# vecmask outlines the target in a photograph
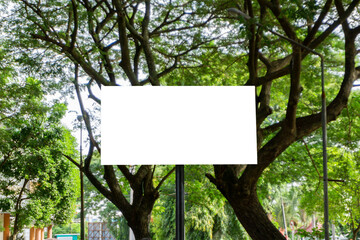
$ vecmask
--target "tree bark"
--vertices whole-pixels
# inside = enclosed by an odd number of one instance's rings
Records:
[[[353,232],[353,239],[357,239],[357,235],[359,230],[358,229],[354,231]]]
[[[253,192],[248,196],[242,197],[240,202],[236,192],[234,193],[230,193],[227,198],[230,204],[233,208],[236,215],[238,219],[251,237],[253,239],[262,239],[281,240],[285,239],[285,238],[272,223],[268,217],[268,216],[262,207],[258,199],[257,195]]]
[[[150,231],[149,226],[150,226],[151,212],[152,208],[151,206],[150,213],[147,210],[146,212],[140,211],[136,211],[133,216],[128,222],[128,224],[131,228],[133,231],[136,240],[151,239]]]
[[[352,231],[353,235],[353,239],[357,239],[357,235],[360,229],[360,224],[355,228],[353,227]]]
[[[237,178],[234,171],[232,171],[232,167],[219,165],[214,167],[216,178],[208,174],[206,175],[212,183],[214,183],[219,190],[225,197],[233,208],[238,219],[252,239],[257,240],[271,239],[272,240],[283,240],[285,238],[272,223],[265,212],[260,203],[256,191],[256,185],[251,185],[244,183],[240,183]],[[250,168],[248,167],[245,171]]]
[[[18,221],[19,215],[20,214],[16,213],[15,216],[14,226],[12,234],[10,238],[13,240],[16,240],[16,237],[19,231],[18,225]]]
[[[16,212],[15,216],[13,232],[11,236],[11,238],[12,240],[16,240],[17,233],[18,233],[20,229],[18,225],[19,219],[19,212],[18,212],[21,208],[21,201],[23,193],[28,182],[28,180],[24,180],[23,186],[22,187],[19,193],[19,194],[15,207],[15,212]]]

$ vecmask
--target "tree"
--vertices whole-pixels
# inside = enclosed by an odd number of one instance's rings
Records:
[[[55,223],[65,223],[74,212],[77,183],[73,165],[60,153],[65,151],[70,155],[75,155],[74,139],[68,130],[61,126],[60,121],[66,110],[65,104],[57,103],[50,105],[44,104],[44,93],[39,81],[29,78],[23,83],[18,81],[13,84],[8,78],[2,78],[0,100],[2,104],[0,135],[1,147],[0,156],[2,160],[0,168],[0,209],[11,212],[15,217],[12,233],[12,239],[16,239],[17,235],[25,226],[34,225],[38,227],[43,227]]]
[[[214,174],[207,174],[208,178],[228,200],[241,223],[253,239],[284,239],[268,218],[259,201],[257,194],[257,184],[265,169],[292,144],[313,132],[321,126],[320,111],[312,94],[320,91],[313,78],[308,80],[301,77],[302,64],[315,59],[309,51],[296,45],[279,39],[253,22],[257,21],[284,34],[289,38],[323,54],[327,60],[332,40],[336,38],[343,43],[336,47],[344,50],[343,69],[344,75],[342,80],[331,83],[330,101],[327,105],[327,121],[334,121],[346,105],[353,83],[359,76],[359,69],[355,67],[356,48],[355,41],[360,31],[355,11],[359,0],[348,1],[330,0],[316,2],[304,0],[304,5],[297,1],[260,0],[256,1],[242,0],[240,8],[254,19],[238,29],[240,19],[228,17],[226,9],[236,6],[232,1],[173,1],[166,4],[162,1],[92,1],[88,0],[56,1],[37,1],[23,0],[15,3],[13,18],[9,17],[9,30],[24,49],[52,49],[52,56],[65,56],[79,67],[81,74],[85,74],[90,97],[97,103],[101,101],[91,90],[97,86],[120,85],[122,80],[131,85],[189,84],[196,85],[207,83],[230,84],[223,78],[229,77],[231,84],[257,86],[257,118],[258,164],[244,167],[214,166]],[[89,112],[80,100],[83,115],[90,138],[90,148],[83,170],[94,186],[122,212],[135,233],[137,239],[149,238],[149,217],[163,181],[156,187],[152,182],[154,166],[140,166],[133,175],[126,166],[103,166],[107,185],[103,185],[89,170],[94,149],[101,153],[101,147],[93,131]],[[116,176],[116,171],[120,171],[134,190],[134,203],[130,205]],[[234,59],[246,64],[237,65],[242,69],[223,74],[213,74],[212,69],[228,70],[234,68]],[[185,80],[180,74],[195,74],[210,74],[197,77],[193,81]],[[82,84],[75,77],[75,84],[79,97]],[[214,60],[210,55],[221,56],[222,62]],[[307,111],[300,110],[309,102],[311,106]],[[342,26],[341,34],[334,30]],[[319,75],[313,72],[313,76],[320,80]],[[232,78],[240,73],[238,81]],[[25,59],[34,59],[28,54]],[[340,73],[339,65],[335,72]],[[286,80],[282,87],[278,85]]]
[[[5,19],[11,23],[9,38],[22,40],[13,43],[29,49],[49,49],[58,56],[65,56],[76,65],[76,69],[81,70],[80,74],[86,74],[89,94],[96,104],[100,104],[100,99],[94,95],[92,89],[100,86],[119,85],[123,79],[133,86],[149,84],[154,85],[160,85],[160,78],[181,66],[185,67],[192,61],[196,61],[195,49],[200,52],[206,51],[200,48],[215,40],[225,39],[230,35],[219,31],[222,27],[217,15],[220,10],[226,9],[227,1],[211,1],[202,3],[197,1],[181,1],[165,4],[161,1],[87,1],[50,1],[42,2],[25,0],[20,2],[14,1],[14,14]],[[153,174],[155,167],[149,166],[142,166],[138,168],[136,174],[131,174],[127,166],[104,166],[106,184],[102,184],[91,171],[90,166],[94,149],[101,153],[101,147],[92,129],[90,112],[80,103],[84,120],[90,137],[90,147],[83,170],[85,174],[95,187],[119,209],[127,220],[129,225],[133,230],[137,239],[149,238],[149,217],[155,201],[159,196],[159,189],[164,181],[160,181],[156,187],[153,183]],[[121,171],[134,190],[134,201],[131,205],[124,195],[124,189],[119,185],[119,181],[116,177],[116,171]],[[15,57],[22,62],[36,62],[31,56],[15,53]],[[75,85],[79,97],[82,85],[76,76]],[[204,34],[205,27],[214,34]],[[172,170],[164,176],[164,180],[171,174]],[[43,51],[44,56],[50,51]],[[176,39],[183,38],[181,42]],[[19,22],[25,27],[20,27]],[[201,11],[194,11],[201,8]]]
[[[297,45],[281,41],[283,45],[288,44],[289,48],[281,49],[280,56],[274,59],[275,51],[268,51],[266,41],[278,41],[277,36],[267,36],[266,29],[260,28],[251,22],[246,25],[249,32],[248,55],[248,84],[258,86],[257,124],[258,128],[258,165],[247,166],[240,176],[230,166],[214,166],[215,176],[208,175],[209,179],[213,182],[228,200],[234,209],[239,220],[253,239],[285,239],[270,222],[257,197],[257,183],[266,168],[284,151],[292,144],[313,132],[321,126],[319,110],[314,108],[312,113],[307,114],[299,111],[300,103],[306,101],[306,97],[302,93],[304,79],[301,78],[301,67],[303,60],[310,53]],[[304,6],[297,2],[261,1],[256,4],[250,1],[245,1],[242,7],[249,15],[266,26],[270,26],[285,34],[289,38],[317,51],[324,51],[328,46],[326,40],[333,34],[336,27],[341,25],[345,44],[344,74],[342,82],[332,87],[338,90],[327,105],[327,121],[334,121],[346,105],[353,83],[359,76],[359,72],[355,66],[356,47],[355,40],[360,31],[360,27],[356,23],[355,16],[350,15],[358,5],[358,1],[345,2],[346,8],[343,1],[323,1],[315,5],[311,1],[305,2]],[[272,91],[276,82],[286,79],[289,74],[287,104],[280,119],[273,120],[271,107]]]

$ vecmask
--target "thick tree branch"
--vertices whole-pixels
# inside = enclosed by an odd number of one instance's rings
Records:
[[[103,186],[99,180],[95,177],[91,171],[90,167],[93,154],[94,146],[92,142],[90,142],[89,150],[87,155],[84,161],[84,165],[83,169],[86,176],[89,180],[99,192],[112,202],[113,200],[113,198],[111,193],[107,188]]]
[[[30,180],[24,179],[24,182],[22,187],[17,198],[17,200],[15,206],[15,218],[13,230],[13,237],[14,235],[15,237],[19,230],[19,211],[21,208],[22,196],[26,188],[26,186],[29,181]]]
[[[91,79],[88,83],[87,85],[86,83],[87,90],[88,88],[89,96],[87,96],[91,99],[93,99],[97,104],[101,105],[101,99],[97,98],[93,93],[91,87],[91,85],[93,81],[93,79]]]
[[[170,67],[166,68],[161,72],[158,74],[157,75],[157,76],[159,79],[164,76],[168,74],[177,68],[179,59],[179,57],[175,57],[174,63]],[[142,86],[148,83],[150,83],[150,79],[149,77],[145,79],[141,81],[140,80],[140,85]]]
[[[110,8],[110,12],[106,14],[105,18],[98,24],[97,24],[95,28],[95,32],[96,34],[100,34],[101,30],[105,27],[106,24],[110,22],[115,14],[116,13],[115,10],[111,9]]]
[[[127,166],[123,165],[117,165],[118,168],[129,182],[131,186],[133,181],[134,176],[132,174],[129,170]]]
[[[73,31],[71,35],[70,49],[71,48],[72,50],[75,46],[77,36],[78,28],[78,18],[77,5],[75,1],[76,0],[71,0],[72,4],[73,15],[74,19],[74,26]]]
[[[314,25],[309,33],[306,37],[303,42],[304,45],[308,45],[313,39],[318,31],[320,27],[323,23],[323,21],[328,13],[330,9],[332,4],[332,0],[327,0],[323,8],[322,9],[320,14]]]
[[[175,171],[176,167],[175,167],[167,173],[161,180],[155,189],[155,191],[158,191],[162,185],[171,174]]]
[[[134,198],[133,206],[139,207],[147,201],[143,201],[144,197],[146,197],[145,195],[145,191],[150,191],[151,193],[153,189],[152,185],[147,184],[147,176],[151,175],[151,166],[149,165],[141,165],[137,173],[134,175],[133,182]]]
[[[337,10],[339,14],[339,16],[341,16],[345,15],[345,12],[342,2],[343,1],[335,0],[335,5]],[[350,29],[349,25],[347,20],[344,20],[342,23],[343,31],[346,33],[348,33]]]
[[[158,74],[158,78],[160,78],[166,75],[176,69],[178,65],[179,57],[175,57],[173,65],[169,66],[171,67],[166,68],[161,72]]]
[[[99,84],[106,86],[115,86],[116,84],[112,82],[107,80],[98,72],[87,62],[85,60],[81,55],[76,49],[72,50],[72,51],[66,47],[63,48],[63,49],[68,55],[70,59],[74,62],[79,64],[85,72]]]
[[[259,108],[258,106],[256,117],[257,115],[257,119],[258,139],[258,147],[260,147],[262,142],[263,134],[264,132],[268,132],[267,135],[270,131],[265,131],[259,130],[260,126],[267,117],[268,116],[272,113],[272,110],[269,104],[270,104],[270,97],[272,82],[270,81],[263,84],[262,85],[260,94],[258,98]],[[269,75],[278,70],[289,64],[292,58],[292,54],[284,58],[277,60],[271,62],[267,59],[261,54],[259,54],[259,59],[266,65],[267,69],[266,75],[265,76]]]
[[[80,171],[82,171],[82,169],[79,163],[78,163],[71,157],[67,155],[62,153],[63,156],[65,157],[71,162],[78,168],[79,168]]]
[[[120,207],[126,211],[126,209],[130,209],[131,207],[130,203],[127,200],[123,194],[120,187],[118,180],[117,180],[113,166],[108,165],[104,165],[104,179],[106,180],[107,184],[109,187],[113,197],[113,201],[112,201],[116,206]]]
[[[249,26],[249,30],[251,34],[249,41],[249,45],[248,50],[249,48],[248,60],[247,64],[249,73],[249,79],[247,85],[255,85],[255,81],[257,77],[258,67],[258,61],[259,47],[258,45],[260,40],[260,36],[259,32],[256,31],[257,27],[256,23],[251,23]],[[252,8],[252,4],[251,1],[247,0],[246,2],[245,0],[246,7],[248,10],[250,17],[253,18],[254,16]]]
[[[122,68],[127,76],[130,82],[133,86],[138,86],[139,82],[134,72],[133,72],[130,60],[130,52],[128,38],[126,29],[127,20],[124,18],[126,17],[123,11],[122,5],[121,1],[117,0],[112,1],[115,6],[117,14],[118,32],[119,40],[121,48],[121,61],[119,64]]]
[[[360,223],[358,224],[357,225],[356,229],[353,230],[354,235],[358,233],[360,230]]]
[[[151,165],[141,165],[140,167],[134,176],[134,181],[138,183],[140,183],[145,177],[151,169]]]
[[[139,70],[140,58],[142,50],[143,50],[142,45],[141,46],[137,40],[134,41],[135,45],[135,53],[133,62],[134,66],[134,71],[137,78],[138,78]],[[141,86],[141,83],[140,84]]]
[[[82,99],[78,82],[78,64],[75,64],[75,78],[74,83],[76,92],[82,115],[86,128],[87,129],[90,140],[96,148],[99,153],[101,153],[101,150],[99,145],[96,141],[93,135],[91,125],[89,116],[85,109]]]
[[[300,84],[301,62],[301,48],[298,46],[293,46],[293,59],[291,64],[290,83],[290,91],[287,108],[286,113],[285,121],[285,125],[284,126],[286,127],[289,134],[296,134],[296,120],[297,108],[300,96],[301,91],[300,88]]]
[[[125,9],[126,21],[126,26],[130,33],[133,38],[139,41],[142,41],[143,39],[141,34],[139,34],[135,27],[134,21],[135,19],[135,17],[138,11],[138,7],[139,3],[136,4],[136,5],[131,8],[133,9],[132,16],[130,18],[126,11],[126,7]]]
[[[271,0],[272,4],[269,4],[269,7],[277,19],[285,33],[287,37],[288,37],[291,39],[296,40],[297,38],[296,34],[294,30],[289,21],[284,14],[281,14],[282,12],[279,1],[277,0]]]
[[[113,47],[119,44],[120,42],[120,40],[117,40],[111,43],[105,47],[104,46],[104,51],[107,52]]]
[[[142,41],[141,41],[145,56],[145,59],[147,63],[147,67],[149,72],[149,79],[152,85],[155,86],[160,86],[160,83],[157,74],[155,62],[153,54],[150,46],[149,35],[149,31],[148,27],[150,20],[150,10],[151,6],[150,4],[150,0],[145,0],[145,7],[146,5],[144,19],[142,22],[142,37],[143,37]]]
[[[257,128],[261,127],[260,126],[267,117],[268,116],[272,113],[272,110],[270,106],[269,107],[270,101],[270,97],[271,87],[272,83],[271,82],[265,83],[267,84],[262,85],[260,94],[258,98],[259,104],[256,115],[257,124]]]

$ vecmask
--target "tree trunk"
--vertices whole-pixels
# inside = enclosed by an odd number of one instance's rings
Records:
[[[238,182],[233,170],[233,167],[223,166],[215,166],[215,172],[216,178],[215,178],[208,174],[207,175],[211,182],[215,184],[220,191],[226,198],[232,207],[239,221],[253,240],[284,240],[285,238],[272,223],[271,221],[262,207],[258,199],[256,191],[256,187],[252,187],[248,184]]]
[[[136,240],[151,240],[150,229],[149,230],[150,220],[150,216],[146,216],[145,214],[141,214],[136,216],[134,221],[131,224],[129,221],[129,225],[133,231],[134,235]]]
[[[358,228],[354,230],[353,233],[353,239],[356,240],[357,239],[357,235],[360,229]]]
[[[19,228],[18,221],[19,223],[19,211],[21,208],[21,201],[23,193],[29,180],[27,180],[25,179],[22,187],[19,193],[19,194],[15,207],[15,212],[16,212],[15,216],[13,232],[11,236],[11,238],[12,240],[16,240],[16,236],[20,229]]]
[[[218,165],[214,166],[215,178],[208,174],[206,175],[212,183],[214,183],[219,190],[229,202],[235,213],[239,221],[253,240],[264,240],[268,239],[275,240],[284,240],[285,238],[272,223],[260,203],[256,191],[256,178],[254,174],[251,175],[255,177],[252,181],[252,185],[247,182],[240,182],[235,173],[232,166]]]
[[[246,230],[253,240],[263,240],[267,239],[276,240],[284,240],[285,238],[272,223],[265,212],[260,203],[256,194],[251,194],[248,198],[241,200],[239,205],[239,200],[232,196],[228,199],[238,219]]]
[[[11,237],[12,240],[16,240],[16,237],[19,231],[18,222],[19,215],[20,214],[16,213],[15,218],[13,231]]]
[[[133,206],[133,209],[135,209],[129,217],[129,215],[125,216],[127,217],[129,227],[132,229],[136,240],[145,240],[151,239],[150,231],[150,227],[151,213],[154,205],[157,198],[148,198],[144,201],[146,201],[146,208],[145,206],[140,208]]]

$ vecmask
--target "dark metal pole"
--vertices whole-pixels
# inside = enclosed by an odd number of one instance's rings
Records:
[[[184,165],[176,165],[176,240],[185,240],[184,221],[184,210],[185,206],[184,201]]]
[[[323,153],[323,172],[324,194],[324,222],[325,240],[329,240],[329,224],[328,201],[328,185],[327,162],[327,130],[326,126],[327,122],[326,105],[325,84],[324,75],[324,58],[321,54],[310,48],[302,44],[272,30],[266,27],[259,23],[254,23],[257,25],[264,28],[275,35],[305,49],[310,52],[320,57],[321,61],[321,76],[322,96],[321,94],[322,102],[321,118],[322,126],[322,131]],[[252,18],[238,9],[234,8],[231,8],[227,10],[233,14],[243,17],[247,21],[251,20]]]
[[[83,166],[82,147],[82,116],[80,115],[79,114],[78,119],[80,122],[80,178],[81,196],[80,195],[81,205],[80,216],[81,228],[80,239],[83,240],[85,240],[85,230],[84,211],[84,195],[83,176]]]

